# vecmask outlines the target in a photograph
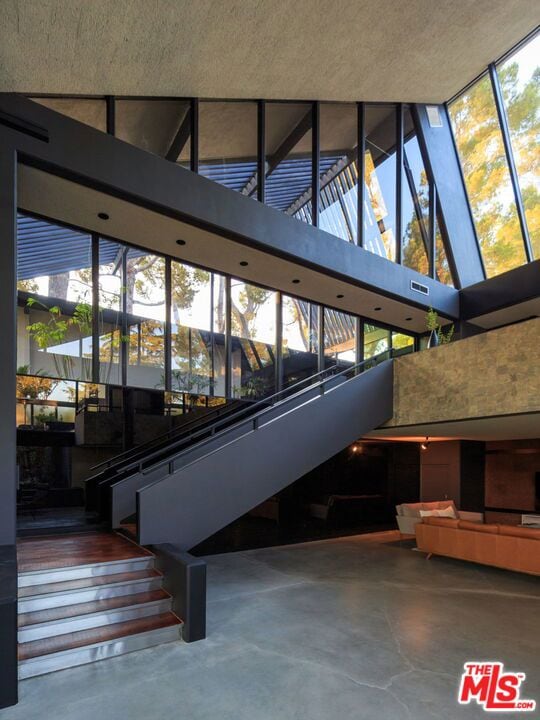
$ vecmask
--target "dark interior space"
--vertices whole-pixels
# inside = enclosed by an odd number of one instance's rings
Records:
[[[361,533],[383,531],[395,528],[395,504],[418,501],[420,482],[420,451],[417,443],[395,442],[377,442],[361,440],[348,447],[298,480],[288,487],[213,535],[190,551],[197,556],[295,543]]]

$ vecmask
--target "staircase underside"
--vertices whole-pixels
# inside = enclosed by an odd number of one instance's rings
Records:
[[[179,639],[183,622],[172,612],[172,598],[162,587],[163,576],[154,567],[154,556],[148,551],[116,533],[99,532],[23,539],[18,543],[19,587],[18,642],[19,675],[21,679],[95,661]]]

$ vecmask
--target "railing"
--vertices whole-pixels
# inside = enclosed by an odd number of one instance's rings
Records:
[[[169,448],[170,450],[179,449],[178,454],[170,453],[168,457],[160,460],[158,452],[147,456],[142,460],[123,467],[124,471],[134,470],[143,473],[147,467],[153,471],[177,459],[191,448],[187,447],[199,439],[204,444],[237,428],[244,423],[252,423],[252,428],[256,430],[262,417],[279,405],[293,401],[303,394],[307,394],[318,387],[320,394],[324,394],[326,384],[337,378],[357,375],[365,370],[393,357],[393,350],[389,350],[336,372],[341,367],[336,364],[282,390],[256,403],[249,408],[243,408],[229,417],[213,424],[210,429],[196,431]],[[330,375],[314,383],[314,379],[327,374]],[[310,382],[307,387],[299,390],[298,387]],[[242,418],[249,411],[250,416],[242,421]],[[227,424],[222,433],[216,432]],[[154,464],[150,461],[158,457]]]

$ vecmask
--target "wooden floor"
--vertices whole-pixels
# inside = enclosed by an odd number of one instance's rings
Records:
[[[20,572],[28,572],[32,571],[91,564],[149,556],[150,552],[138,546],[126,538],[114,533],[97,532],[68,535],[53,535],[19,539],[17,546],[18,568]]]

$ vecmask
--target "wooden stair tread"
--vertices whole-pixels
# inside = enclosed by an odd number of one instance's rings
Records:
[[[152,553],[136,544],[122,535],[112,532],[94,532],[70,535],[51,535],[18,539],[17,546],[18,567],[19,573],[109,562],[116,560],[127,560],[137,558],[152,557]]]
[[[176,615],[170,611],[161,614],[106,626],[33,641],[19,644],[18,649],[18,656],[20,662],[29,659],[99,643],[103,643],[132,635],[182,624]]]
[[[53,583],[47,583],[18,588],[18,598],[23,598],[51,593],[82,589],[96,587],[113,584],[121,584],[136,580],[148,578],[162,577],[161,573],[154,569],[145,569],[136,571],[122,573],[101,575]]]
[[[156,590],[115,597],[67,606],[63,606],[19,614],[18,619],[18,627],[21,628],[51,621],[61,620],[94,613],[158,601],[171,598],[170,594],[162,588]]]

